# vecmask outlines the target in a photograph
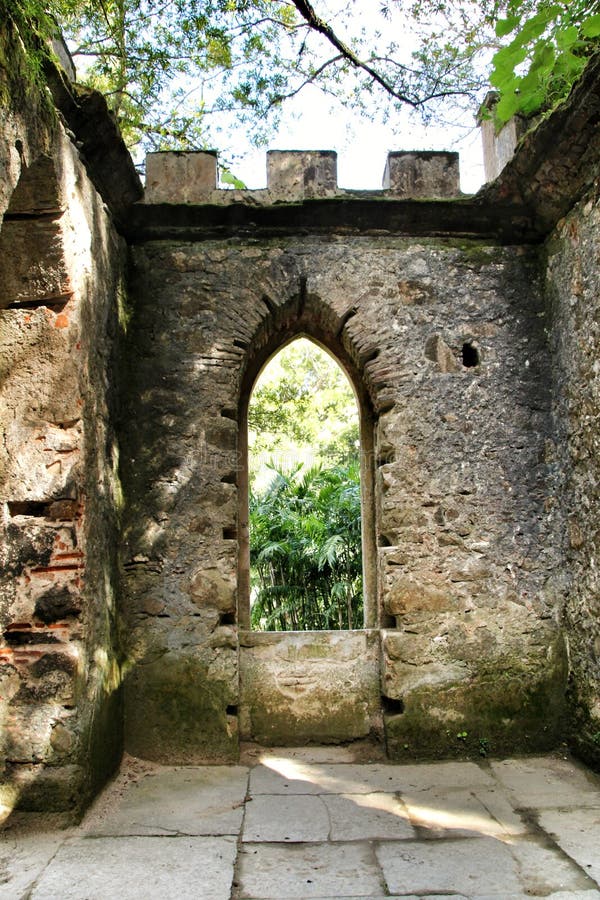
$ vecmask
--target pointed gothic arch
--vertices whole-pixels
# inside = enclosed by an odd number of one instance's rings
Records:
[[[362,550],[363,570],[364,620],[362,627],[373,628],[379,624],[377,592],[374,488],[374,415],[370,396],[362,375],[339,336],[341,332],[339,322],[313,298],[313,303],[304,303],[289,316],[271,315],[263,325],[261,332],[251,344],[241,382],[238,416],[238,458],[239,462],[238,481],[238,623],[241,629],[250,629],[250,580],[248,506],[249,481],[248,476],[248,410],[252,391],[265,366],[285,347],[299,338],[307,338],[330,355],[346,375],[355,395],[359,416]]]

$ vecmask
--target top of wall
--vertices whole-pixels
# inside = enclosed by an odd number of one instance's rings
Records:
[[[143,187],[117,124],[109,109],[105,98],[100,92],[73,83],[62,68],[48,60],[45,67],[46,79],[55,104],[63,119],[69,136],[75,144],[92,182],[108,207],[119,230],[124,228],[131,206],[143,197]]]
[[[472,197],[459,194],[458,154],[442,152],[396,152],[389,155],[381,191],[348,191],[337,187],[336,154],[331,151],[272,151],[267,155],[268,183],[267,190],[217,190],[215,153],[157,153],[148,155],[146,194],[102,95],[73,85],[56,66],[48,72],[50,88],[93,181],[111,211],[120,230],[133,242],[155,239],[198,239],[260,233],[265,235],[303,232],[384,233],[417,236],[447,236],[490,239],[505,243],[540,242],[598,178],[600,166],[600,52],[594,56],[568,98],[546,118],[521,137],[514,155],[497,178]]]
[[[296,203],[308,199],[343,197],[380,198],[384,197],[446,199],[460,196],[459,179],[459,156],[456,152],[436,151],[398,151],[389,153],[382,180],[382,191],[352,191],[339,188],[337,180],[337,152],[329,150],[272,150],[266,154],[267,188],[257,190],[218,188],[217,154],[213,152],[182,152],[172,151],[149,153],[146,158],[146,183],[144,202],[148,204],[166,203],[173,204],[181,203],[227,205],[240,202],[258,205],[286,202]]]

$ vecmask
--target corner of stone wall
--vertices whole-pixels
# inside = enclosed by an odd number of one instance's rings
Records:
[[[564,576],[561,616],[569,651],[568,725],[567,738],[573,751],[595,769],[600,770],[600,580],[596,561],[598,538],[598,510],[600,506],[600,432],[598,418],[600,406],[600,329],[600,276],[597,250],[600,239],[600,181],[555,228],[545,244],[546,284],[550,336],[553,354],[554,398],[554,416],[556,433],[555,466],[561,474],[556,500],[556,516],[560,523]]]
[[[88,179],[73,145],[61,130],[23,107],[18,96],[10,105],[0,133],[0,170],[5,172],[0,249],[2,293],[0,300],[0,429],[0,514],[2,527],[0,597],[0,718],[2,735],[3,785],[0,798],[5,807],[78,813],[119,762],[122,753],[121,670],[115,554],[119,511],[116,448],[113,427],[113,344],[117,334],[119,278],[124,265],[124,249],[100,199]]]

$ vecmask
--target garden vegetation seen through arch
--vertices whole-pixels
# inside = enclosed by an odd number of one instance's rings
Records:
[[[261,375],[252,394],[248,415],[249,431],[251,610],[251,624],[253,629],[281,631],[359,628],[363,626],[359,433],[357,403],[347,378],[333,358],[311,341],[301,338],[287,345],[271,361]]]

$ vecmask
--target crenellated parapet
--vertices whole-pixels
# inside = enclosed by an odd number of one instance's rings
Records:
[[[266,153],[267,188],[258,190],[218,189],[218,160],[215,152],[162,151],[148,154],[146,158],[146,184],[144,202],[148,204],[226,204],[243,202],[265,204],[337,197],[388,197],[396,199],[440,199],[460,196],[458,153],[442,151],[397,151],[389,152],[380,190],[366,191],[347,190],[339,187],[337,177],[337,152],[329,150],[310,151],[288,150],[273,150]]]

